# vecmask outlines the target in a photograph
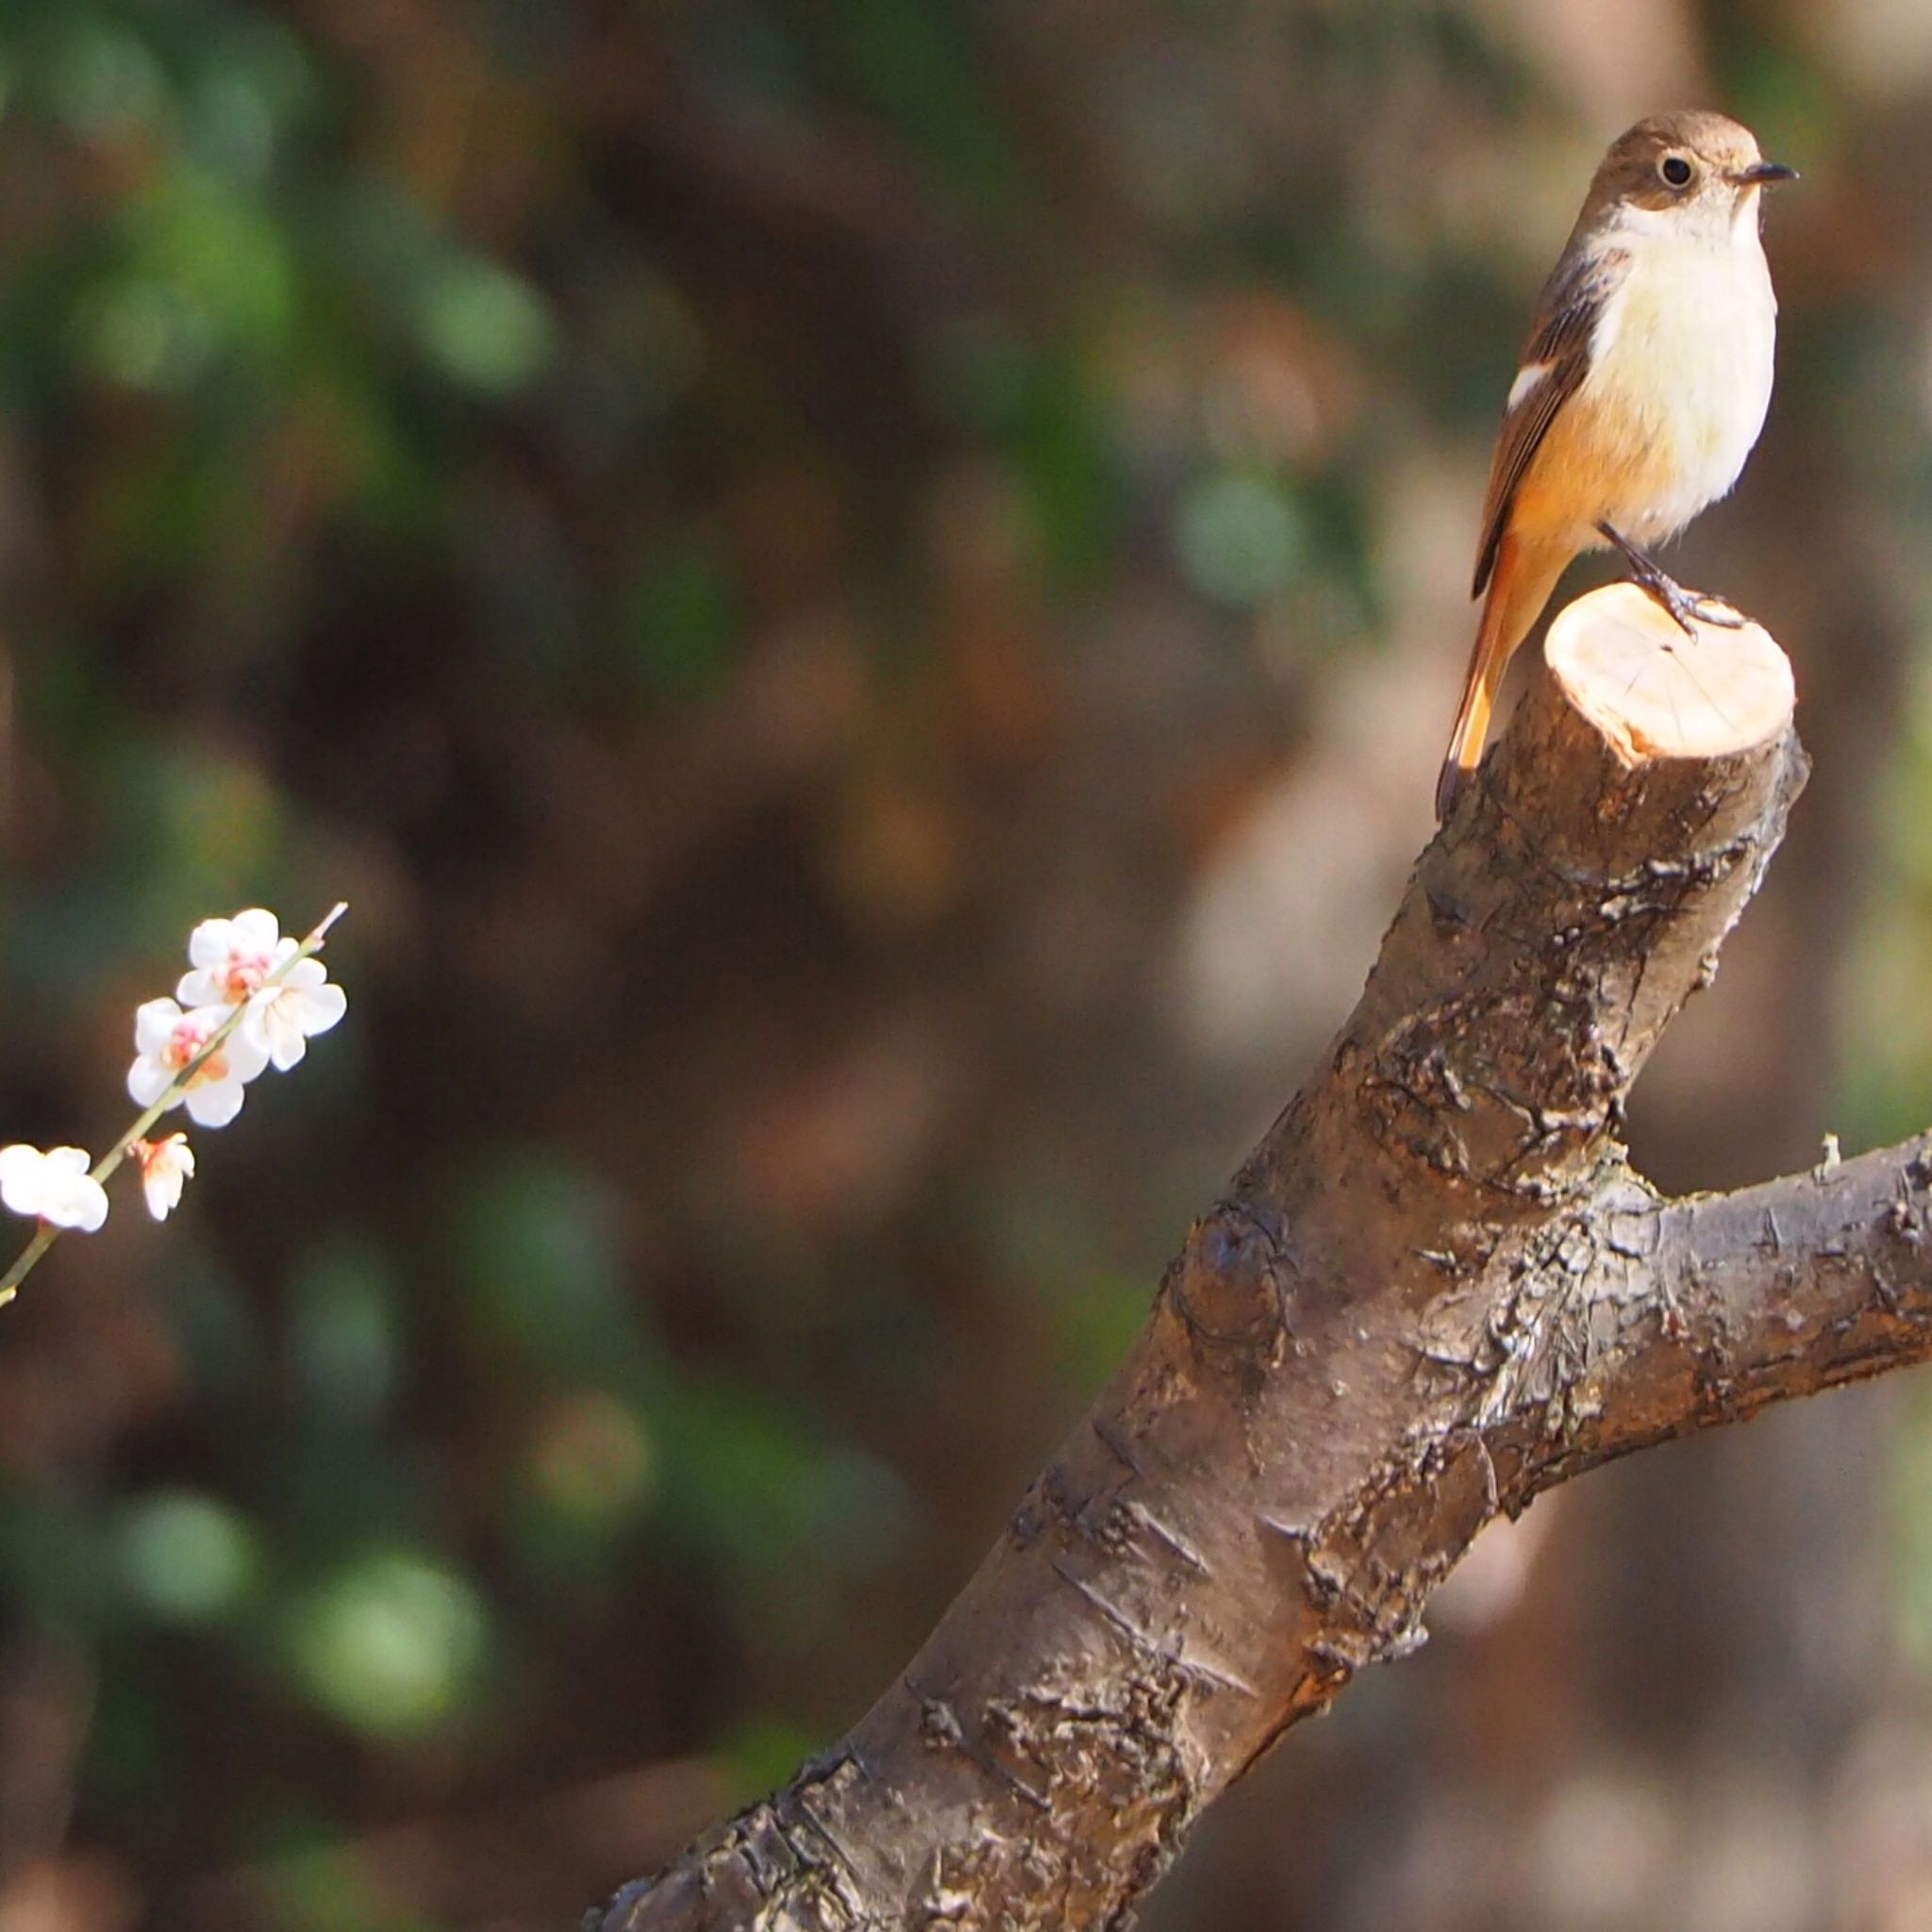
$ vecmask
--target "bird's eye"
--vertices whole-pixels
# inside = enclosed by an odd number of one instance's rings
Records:
[[[1681,155],[1670,155],[1663,158],[1659,166],[1660,176],[1669,185],[1674,188],[1682,188],[1691,180],[1692,169],[1690,162]]]

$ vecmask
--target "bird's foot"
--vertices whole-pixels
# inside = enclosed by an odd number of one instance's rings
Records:
[[[1726,629],[1743,628],[1747,619],[1725,600],[1681,585],[1658,565],[1651,557],[1607,522],[1598,525],[1599,533],[1623,554],[1630,567],[1632,580],[1668,613],[1687,635],[1694,637],[1697,623]]]

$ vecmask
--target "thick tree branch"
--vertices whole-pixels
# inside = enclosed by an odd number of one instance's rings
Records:
[[[1760,879],[1804,775],[1782,658],[1756,627],[1682,647],[1631,591],[1584,598],[1552,626],[1550,660],[1465,807],[1422,857],[1358,1006],[1326,1058],[1169,1267],[1148,1327],[912,1665],[834,1752],[589,1922],[608,1932],[708,1929],[1112,1926],[1169,1864],[1200,1812],[1294,1721],[1324,1707],[1361,1667],[1414,1647],[1426,1598],[1490,1518],[1615,1455],[1932,1354],[1932,1151],[1917,1143],[1723,1197],[1664,1201],[1628,1168],[1619,1138],[1624,1097],[1665,1024],[1713,972],[1718,947]]]

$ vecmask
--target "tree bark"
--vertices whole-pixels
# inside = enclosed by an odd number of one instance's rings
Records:
[[[1491,1518],[1614,1456],[1932,1354],[1932,1143],[1916,1142],[1726,1195],[1664,1200],[1628,1166],[1619,1137],[1624,1097],[1665,1025],[1714,972],[1718,948],[1760,880],[1806,774],[1784,693],[1741,704],[1736,742],[1703,715],[1674,746],[1669,703],[1624,718],[1597,641],[1633,617],[1619,589],[1578,601],[1551,630],[1560,678],[1541,675],[1467,801],[1423,855],[1355,1013],[1315,1072],[1170,1264],[1145,1331],[913,1663],[835,1750],[587,1921],[598,1932],[1116,1926],[1172,1861],[1198,1815],[1295,1721],[1324,1707],[1361,1667],[1414,1649],[1426,1599]],[[1691,644],[1656,637],[1665,674],[1706,685],[1734,660],[1764,668],[1757,627]]]

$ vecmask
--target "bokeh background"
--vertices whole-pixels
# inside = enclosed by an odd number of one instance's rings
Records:
[[[1740,1183],[1932,1121],[1932,9],[1910,0],[7,0],[0,8],[0,1137],[105,1144],[121,1126],[135,1003],[170,988],[195,919],[265,902],[300,928],[341,895],[348,1022],[214,1135],[181,1215],[63,1243],[0,1321],[0,1932],[554,1928],[851,1723],[916,1645],[1146,1309],[1162,1263],[1344,1015],[1417,847],[1474,618],[1464,597],[1490,439],[1529,307],[1602,146],[1644,110],[1721,103],[1806,174],[1770,210],[1784,319],[1781,389],[1743,489],[1685,540],[1681,572],[1759,613],[1793,653],[1815,774],[1772,882],[1640,1091],[1638,1153],[1669,1188]],[[1897,1932],[1932,1924],[1932,1385],[1903,1378],[1609,1471],[1489,1536],[1433,1615],[1435,1643],[1294,1735],[1213,1819],[1145,1916],[1153,1930]]]

